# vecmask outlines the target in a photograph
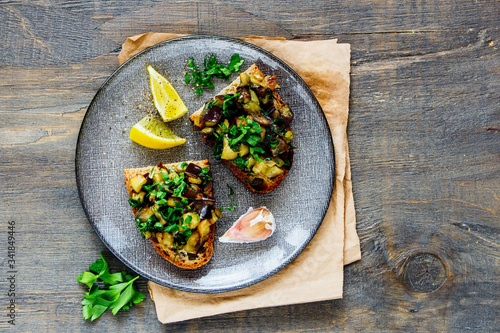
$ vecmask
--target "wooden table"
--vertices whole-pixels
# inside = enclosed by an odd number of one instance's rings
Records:
[[[427,1],[230,1],[170,2],[128,1],[0,1],[0,34],[2,42],[0,61],[0,131],[1,259],[0,328],[15,331],[220,331],[259,332],[282,331],[496,331],[499,326],[500,136],[500,77],[499,36],[500,2],[483,0]],[[81,122],[94,93],[118,65],[117,54],[127,36],[149,31],[223,35],[235,37],[253,34],[309,40],[335,38],[352,46],[352,61],[350,117],[348,130],[357,218],[363,258],[345,269],[345,299],[238,312],[163,326],[156,319],[153,303],[149,298],[135,309],[113,316],[107,313],[93,323],[82,321],[80,302],[85,288],[75,280],[102,251],[114,271],[126,269],[102,244],[85,217],[77,192],[74,165],[76,141]],[[15,221],[15,297],[16,307],[15,327],[8,324],[9,305],[8,226]],[[147,293],[144,278],[138,286]]]

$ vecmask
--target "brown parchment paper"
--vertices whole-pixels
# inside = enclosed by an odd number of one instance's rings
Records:
[[[331,130],[335,152],[335,184],[329,208],[322,224],[314,238],[302,253],[284,269],[266,280],[246,288],[229,292],[214,294],[190,293],[164,287],[152,282],[147,283],[151,296],[155,303],[158,318],[162,323],[166,323],[249,309],[342,298],[343,278],[343,266],[361,258],[360,244],[356,229],[356,220],[352,187],[346,128],[348,116],[350,59],[350,44],[338,44],[336,39],[315,41],[306,41],[286,40],[282,38],[244,37],[242,40],[252,43],[272,53],[285,62],[300,75],[315,95],[323,109]],[[118,57],[120,65],[137,53],[155,44],[182,35],[166,33],[148,33],[127,38]]]

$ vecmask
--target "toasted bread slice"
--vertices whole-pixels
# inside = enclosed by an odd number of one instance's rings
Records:
[[[212,258],[215,235],[215,221],[221,217],[220,210],[215,207],[212,190],[212,180],[208,160],[191,161],[153,166],[124,170],[125,182],[133,212],[138,226],[144,238],[150,239],[157,252],[168,261],[179,267],[187,269],[194,269],[204,265]]]
[[[277,188],[286,177],[292,165],[294,151],[291,142],[293,135],[290,128],[290,124],[293,119],[293,114],[288,106],[276,92],[278,87],[275,76],[265,75],[254,63],[249,68],[202,107],[189,117],[195,128],[203,133],[203,141],[211,147],[216,157],[220,159],[230,170],[237,179],[250,191],[256,193],[267,193]]]

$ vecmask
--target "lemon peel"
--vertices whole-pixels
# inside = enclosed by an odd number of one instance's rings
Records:
[[[145,147],[155,149],[163,149],[170,148],[184,144],[186,139],[177,136],[172,131],[163,121],[158,118],[148,115],[137,123],[131,128],[129,136],[131,140]]]
[[[164,122],[168,122],[179,118],[186,114],[188,110],[186,106],[175,89],[169,81],[155,70],[150,64],[147,69],[148,69],[150,80],[150,85],[153,97],[153,102]]]

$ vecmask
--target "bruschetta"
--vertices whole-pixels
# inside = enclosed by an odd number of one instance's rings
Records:
[[[136,224],[143,238],[150,240],[159,254],[168,261],[179,267],[187,269],[194,269],[202,266],[209,262],[213,254],[215,233],[215,223],[221,216],[221,212],[215,205],[212,190],[212,179],[208,160],[191,161],[169,164],[161,164],[140,168],[124,170],[125,182]]]
[[[274,75],[264,75],[258,66],[255,63],[202,107],[189,117],[195,128],[203,134],[203,141],[211,147],[216,158],[221,160],[231,171],[238,180],[249,190],[256,193],[267,193],[277,188],[285,178],[292,165],[293,160],[294,148],[291,142],[293,137],[290,125],[294,116],[288,105],[281,99],[276,90],[279,86]]]

